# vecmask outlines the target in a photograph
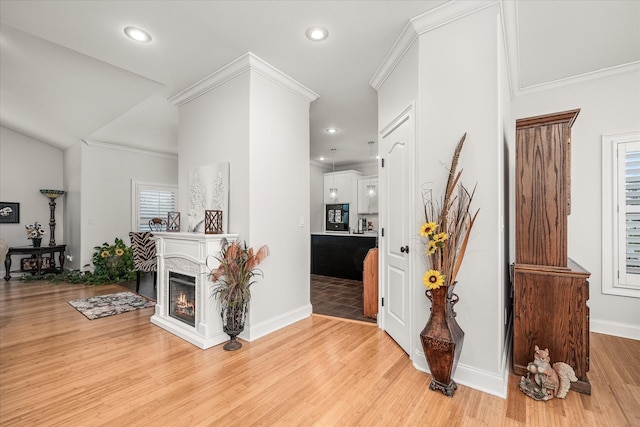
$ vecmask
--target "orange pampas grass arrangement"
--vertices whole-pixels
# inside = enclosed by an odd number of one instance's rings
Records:
[[[251,296],[250,288],[256,281],[254,280],[255,276],[263,276],[263,272],[256,267],[269,255],[268,246],[264,245],[256,253],[252,247],[247,247],[246,241],[242,244],[236,241],[230,242],[226,239],[222,239],[220,257],[216,257],[219,263],[218,267],[214,268],[209,275],[211,281],[217,283],[213,289],[213,295],[222,302],[233,303],[245,303],[249,301]]]

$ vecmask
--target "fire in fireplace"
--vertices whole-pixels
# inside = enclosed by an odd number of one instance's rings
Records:
[[[195,277],[190,276],[174,272],[169,272],[169,316],[179,320],[191,326],[195,326],[195,318],[196,306]]]

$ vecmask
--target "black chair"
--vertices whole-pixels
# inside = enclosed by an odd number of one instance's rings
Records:
[[[141,272],[154,272],[154,289],[156,288],[157,278],[157,268],[156,245],[155,241],[151,239],[153,233],[147,232],[130,232],[129,235],[132,244],[134,265],[136,270],[136,292],[139,292]]]

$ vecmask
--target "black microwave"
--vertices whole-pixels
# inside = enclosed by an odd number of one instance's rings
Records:
[[[326,204],[326,220],[325,231],[349,231],[349,204],[348,203],[344,204]]]

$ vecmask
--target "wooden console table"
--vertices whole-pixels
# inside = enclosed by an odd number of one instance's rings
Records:
[[[57,245],[53,246],[48,246],[36,247],[30,246],[14,247],[10,247],[6,255],[5,264],[5,280],[8,281],[11,279],[11,256],[19,254],[31,255],[31,257],[36,259],[37,272],[38,276],[48,272],[62,272],[64,267],[66,245]],[[51,266],[43,270],[41,267],[42,254],[49,254]],[[55,253],[59,253],[59,268],[56,267],[54,255]],[[15,273],[21,270],[14,270]]]

